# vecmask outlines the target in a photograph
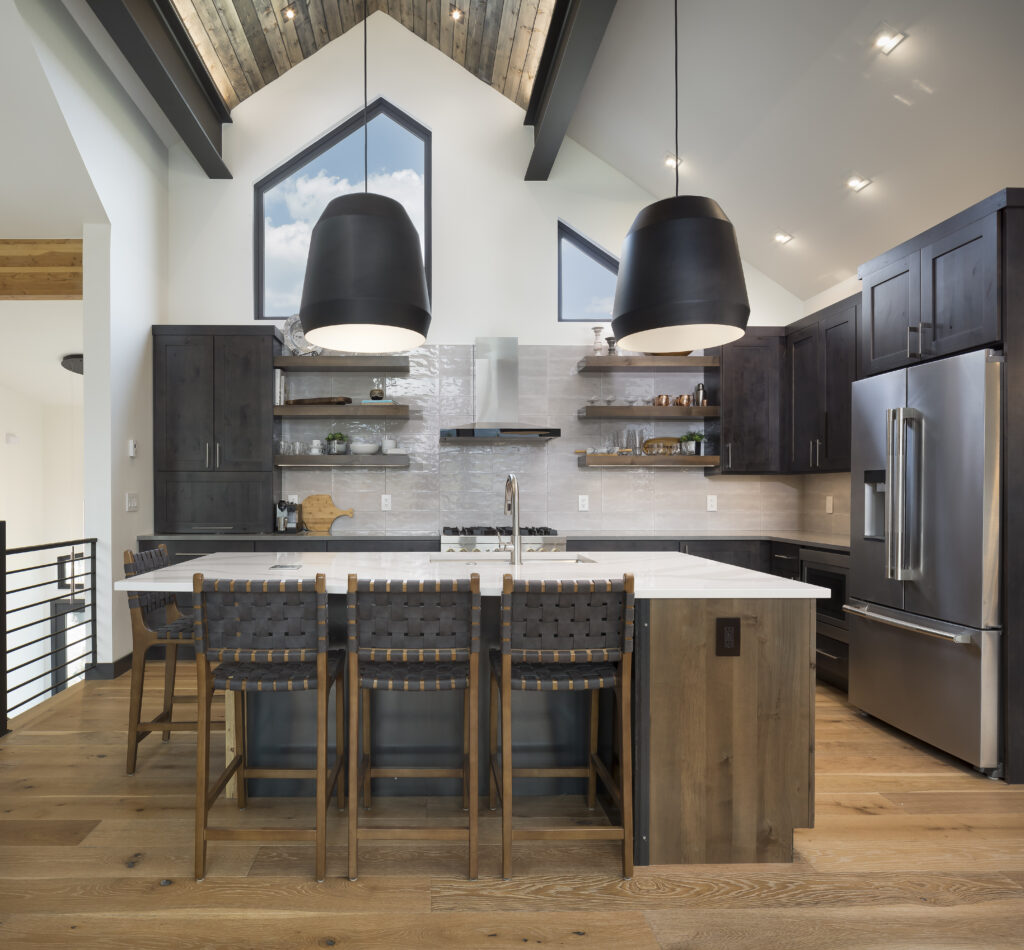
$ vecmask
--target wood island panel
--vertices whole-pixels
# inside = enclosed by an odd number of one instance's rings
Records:
[[[691,599],[650,601],[650,717],[649,852],[651,865],[788,862],[793,860],[793,828],[813,826],[814,686],[814,602],[810,600]],[[741,619],[740,656],[715,656],[716,621],[720,616]]]

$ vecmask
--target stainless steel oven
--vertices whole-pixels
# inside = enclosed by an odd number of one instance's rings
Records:
[[[843,689],[848,689],[848,619],[843,607],[847,600],[847,583],[849,571],[849,555],[844,553],[806,549],[800,549],[800,577],[802,581],[829,589],[830,597],[817,600],[816,646],[817,650],[817,670],[819,678]]]

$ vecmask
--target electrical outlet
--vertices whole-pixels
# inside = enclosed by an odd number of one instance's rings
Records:
[[[825,500],[825,514],[833,514],[834,510],[834,496],[830,495],[826,495]]]
[[[388,511],[392,510],[392,498],[391,494],[381,494],[381,511]]]
[[[298,504],[299,499],[297,493],[290,493],[286,495],[286,502],[293,504]]]
[[[125,495],[125,512],[138,512],[139,503],[138,494],[130,492]]]
[[[718,617],[716,621],[716,656],[740,656],[740,641],[741,623],[740,618],[726,618]]]
[[[589,495],[583,494],[578,495],[578,510],[581,512],[585,512],[589,511]]]
[[[706,497],[706,510],[709,512],[714,512],[718,511],[717,494],[708,494]]]

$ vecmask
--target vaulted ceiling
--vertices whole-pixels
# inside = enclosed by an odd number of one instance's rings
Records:
[[[172,0],[174,7],[226,104],[230,109],[334,39],[362,22],[363,0],[221,0]],[[367,13],[383,11],[523,108],[527,107],[556,0],[367,0]],[[450,13],[455,6],[462,14],[457,21]],[[296,13],[293,19],[286,17],[288,8]]]

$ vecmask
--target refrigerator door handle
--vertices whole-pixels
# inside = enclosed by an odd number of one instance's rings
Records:
[[[969,644],[973,640],[971,633],[965,631],[961,632],[946,631],[917,624],[880,614],[858,605],[844,604],[842,608],[844,612],[881,624],[959,644]]]
[[[897,411],[899,479],[898,493],[899,522],[896,579],[900,581],[918,580],[920,576],[920,570],[924,512],[921,507],[920,481],[923,476],[923,416],[919,410],[911,408],[902,408]],[[917,427],[917,436],[914,441],[916,457],[913,469],[915,481],[915,503],[912,509],[908,509],[907,498],[908,487],[907,480],[908,459],[907,444],[907,433],[909,427]],[[916,524],[911,526],[909,538],[912,549],[907,546],[907,524],[908,510],[916,515]]]
[[[896,490],[897,468],[895,456],[897,441],[894,437],[898,409],[886,409],[886,446],[884,524],[885,559],[886,579],[891,580],[897,579],[897,532],[895,519],[896,509],[895,500]]]

